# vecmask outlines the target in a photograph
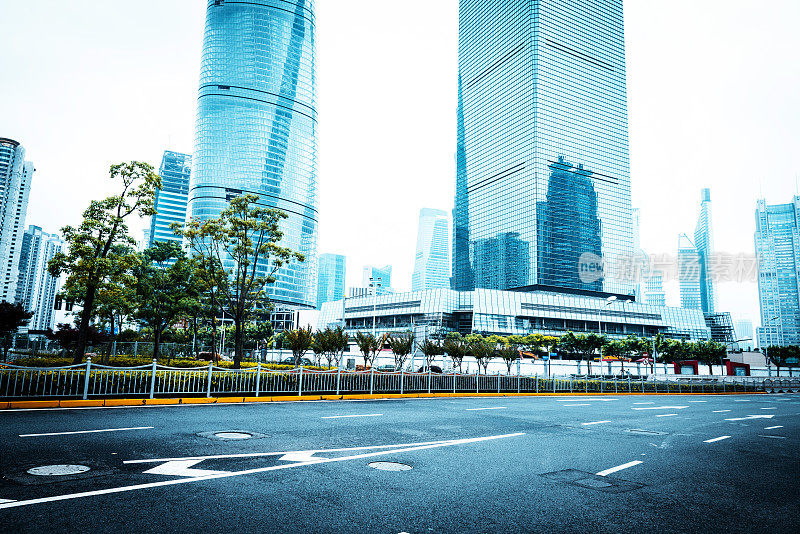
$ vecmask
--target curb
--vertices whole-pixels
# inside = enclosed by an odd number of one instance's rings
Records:
[[[154,405],[256,403],[303,401],[364,400],[465,397],[519,397],[612,396],[671,395],[754,395],[767,394],[763,392],[701,392],[697,393],[683,392],[679,393],[625,392],[613,393],[609,392],[563,393],[419,393],[397,394],[352,394],[330,395],[292,395],[261,397],[217,397],[205,398],[201,397],[167,398],[111,399],[23,401],[0,401],[0,410],[56,408],[101,407],[118,407],[125,406],[132,407]]]

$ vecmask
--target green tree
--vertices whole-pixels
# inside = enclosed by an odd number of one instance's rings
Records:
[[[361,352],[364,360],[364,368],[371,367],[374,360],[386,341],[387,335],[376,336],[369,332],[365,333],[360,331],[356,333],[355,341]]]
[[[452,359],[454,368],[457,366],[459,374],[462,372],[462,366],[464,357],[468,354],[468,349],[466,341],[460,333],[456,332],[451,332],[447,334],[442,347],[445,353]]]
[[[158,359],[163,334],[165,330],[187,316],[196,300],[196,294],[191,283],[191,267],[180,245],[172,241],[155,243],[141,254],[141,260],[133,270],[136,281],[135,292],[136,309],[133,315],[142,325],[151,328],[153,333],[153,358]]]
[[[394,335],[387,338],[387,343],[394,356],[395,362],[395,369],[398,370],[402,369],[409,354],[413,351],[414,339],[412,332],[406,332]]]
[[[3,300],[0,304],[0,339],[2,340],[3,356],[3,361],[7,360],[7,354],[12,342],[12,335],[21,327],[26,326],[34,313],[27,311],[20,303],[12,304]]]
[[[324,330],[319,330],[313,334],[313,340],[311,348],[315,356],[315,364],[319,365],[322,357],[327,356],[328,360],[328,366],[331,367],[330,348],[331,343],[330,338],[331,329],[329,327]]]
[[[590,334],[575,336],[576,341],[576,345],[575,347],[579,353],[583,355],[587,363],[587,373],[591,373],[591,358],[594,353],[601,351],[603,346],[607,343],[606,337],[593,333],[588,333]]]
[[[496,336],[484,337],[479,334],[472,334],[466,337],[469,347],[469,352],[484,369],[484,374],[488,373],[488,365],[492,359],[496,356],[497,340]]]
[[[302,358],[306,352],[313,347],[314,339],[310,325],[305,328],[300,328],[292,330],[288,330],[284,332],[284,345],[288,347],[292,352],[295,366],[299,366]]]
[[[520,353],[521,339],[517,336],[510,336],[503,338],[499,338],[500,344],[496,354],[506,363],[508,375],[509,373],[510,375],[513,362],[520,358]]]
[[[263,310],[268,309],[268,300],[264,290],[267,285],[275,282],[277,271],[295,261],[305,261],[304,255],[279,244],[284,236],[279,223],[288,216],[285,212],[276,209],[256,207],[259,197],[254,194],[248,193],[233,198],[227,208],[223,210],[218,218],[207,220],[203,226],[206,237],[215,245],[211,251],[219,265],[224,265],[223,258],[231,258],[233,267],[227,273],[228,283],[218,287],[228,315],[233,319],[235,345],[234,368],[239,368],[244,351],[244,327],[257,305]]]
[[[128,234],[127,220],[131,217],[155,215],[154,198],[156,190],[161,188],[161,179],[149,164],[134,161],[110,166],[110,178],[121,180],[122,185],[120,193],[101,200],[93,200],[83,214],[83,220],[77,228],[68,225],[60,230],[68,246],[68,253],[58,252],[50,261],[48,267],[51,275],[58,277],[64,272],[67,276],[62,290],[68,300],[79,302],[82,307],[80,314],[78,339],[74,353],[74,362],[79,363],[85,353],[90,326],[97,313],[96,299],[98,290],[118,273],[120,263],[129,261],[128,247],[136,243]]]
[[[705,341],[699,341],[693,344],[695,358],[709,367],[709,373],[713,375],[713,365],[718,364],[722,364],[722,360],[727,354],[726,345],[710,340]]]
[[[344,328],[342,326],[338,326],[331,330],[329,348],[331,351],[331,356],[337,367],[341,367],[341,362],[344,352],[348,350],[349,346],[349,340]]]
[[[425,357],[428,368],[431,366],[436,356],[443,354],[442,345],[437,341],[430,339],[426,338],[423,342],[417,344],[417,348],[422,352]]]

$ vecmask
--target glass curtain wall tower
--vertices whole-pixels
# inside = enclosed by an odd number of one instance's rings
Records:
[[[35,171],[33,163],[25,161],[25,150],[21,144],[11,139],[0,137],[0,301],[15,302],[19,272],[18,267],[22,245],[25,222],[32,178]]]
[[[441,288],[449,288],[450,263],[449,250],[449,224],[447,212],[438,209],[424,208],[420,210],[414,269],[412,275],[412,291]]]
[[[159,173],[162,179],[162,188],[156,192],[155,203],[156,215],[152,216],[149,234],[146,245],[151,246],[156,242],[165,242],[170,241],[181,242],[182,238],[174,233],[171,227],[172,223],[183,224],[186,218],[188,191],[191,166],[191,155],[169,151],[165,151],[163,155]]]
[[[602,276],[581,276],[581,264],[609,260],[633,254],[628,144],[624,38],[622,0],[505,0],[501,2],[461,0],[459,4],[459,75],[452,288],[465,291],[478,287],[495,289],[548,290],[598,294],[633,295],[634,282]]]
[[[317,176],[317,146],[315,9],[313,0],[208,0],[199,89],[195,141],[189,192],[189,217],[205,219],[218,216],[232,198],[245,193],[258,194],[260,207],[277,208],[289,215],[280,225],[284,235],[281,244],[305,255],[307,261],[293,263],[278,271],[276,282],[267,286],[266,292],[274,302],[293,308],[313,307],[316,303],[318,214]],[[264,273],[270,269],[265,263],[259,267]]]

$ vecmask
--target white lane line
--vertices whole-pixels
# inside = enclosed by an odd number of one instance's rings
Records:
[[[687,406],[655,406],[653,407],[645,407],[631,408],[634,410],[652,410],[673,409],[684,409],[689,407]]]
[[[367,417],[372,417],[381,416],[384,414],[377,413],[375,414],[363,414],[345,415],[327,416],[323,416],[320,418],[325,419],[333,419],[344,418]]]
[[[502,406],[498,407],[491,407],[475,408],[471,408],[465,410],[467,411],[474,411],[491,410],[495,410],[506,409],[506,407],[505,406]]]
[[[750,400],[746,399],[742,399],[738,400],[734,400],[733,402],[750,402]]]
[[[720,437],[714,438],[706,440],[704,440],[704,443],[711,443],[719,441],[730,438],[732,436],[722,436]]]
[[[625,469],[626,469],[640,464],[644,462],[636,460],[638,461],[632,461],[612,468],[601,471],[595,474],[598,476],[606,476],[612,473]]]
[[[20,434],[19,437],[30,437],[51,436],[68,435],[83,434],[94,433],[111,432],[122,431],[137,430],[152,429],[155,427],[149,426],[143,427],[129,427],[123,428],[101,429],[95,430],[73,431],[29,434]]]
[[[657,417],[665,417],[676,416],[679,414],[675,413],[672,413],[668,414],[661,414],[655,416]]]
[[[15,500],[11,499],[0,499],[0,504],[7,503],[15,502]]]
[[[765,427],[765,430],[770,430],[774,429],[783,428],[783,425],[777,425],[775,426]]]
[[[609,420],[604,420],[606,421],[600,421],[588,422],[580,423],[585,426],[592,425],[607,423],[613,422]]]
[[[726,413],[732,411],[728,409],[724,410],[715,410],[711,412],[713,413]]]
[[[654,404],[654,402],[635,402],[634,405],[649,405]]]
[[[585,397],[587,398],[579,397],[574,397],[572,398],[560,399],[556,399],[557,403],[558,402],[591,401],[598,402],[607,402],[619,400],[616,398],[607,398]]]
[[[705,400],[691,400],[686,402],[690,403],[703,403],[708,402]]]
[[[400,449],[393,449],[366,453],[334,458],[324,458],[302,462],[251,469],[234,472],[149,483],[126,486],[69,494],[5,503],[0,504],[0,509],[18,507],[49,502],[68,500],[86,497],[132,491],[215,479],[232,477],[279,470],[303,466],[365,458],[391,454],[399,452],[407,452],[461,444],[473,443],[492,440],[525,435],[525,433],[515,433],[510,434],[453,440],[434,444],[412,446]]]
[[[767,438],[780,439],[786,439],[788,438],[784,436],[768,435],[759,435],[759,437]]]
[[[761,410],[775,410],[778,408],[774,407],[762,407]]]
[[[589,406],[592,404],[565,404],[561,406],[568,407],[572,407],[585,406]]]
[[[775,416],[771,414],[769,415],[749,415],[745,417],[735,418],[728,418],[724,420],[728,421],[739,421],[757,419],[770,419],[774,417]]]

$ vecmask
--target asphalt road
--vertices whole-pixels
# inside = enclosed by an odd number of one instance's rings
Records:
[[[379,532],[383,533],[478,532],[800,532],[800,395],[677,396],[643,395],[607,397],[500,397],[279,403],[1,411],[0,421],[0,532]],[[30,468],[60,464],[82,465],[90,469],[74,475],[31,475]],[[367,465],[373,462],[396,462],[412,468],[400,471],[377,470]],[[215,432],[251,432],[250,439],[220,439]]]

